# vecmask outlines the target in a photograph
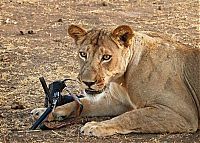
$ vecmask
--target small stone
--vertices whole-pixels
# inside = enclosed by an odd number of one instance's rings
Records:
[[[63,20],[61,19],[59,19],[58,22],[63,22]]]
[[[11,109],[11,106],[3,106],[3,110],[4,109],[8,110]]]
[[[19,34],[24,35],[24,32],[22,31],[19,32],[21,33]]]
[[[11,106],[11,109],[25,109],[25,107],[21,104],[18,102],[13,102]]]
[[[2,112],[0,115],[0,118],[5,118],[6,117]]]
[[[103,4],[101,5],[105,6],[109,6],[108,5],[105,1],[101,3]]]
[[[29,30],[28,33],[29,34],[34,34],[33,30]]]

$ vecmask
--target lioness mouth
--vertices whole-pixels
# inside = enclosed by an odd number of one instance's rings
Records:
[[[90,88],[86,89],[85,90],[86,93],[91,95],[98,94],[102,93],[105,89],[105,88],[101,90],[99,90],[97,91]]]

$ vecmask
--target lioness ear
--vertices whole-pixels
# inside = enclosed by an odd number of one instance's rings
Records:
[[[129,47],[131,44],[131,40],[134,34],[133,35],[133,30],[131,29],[132,28],[126,25],[123,25],[118,27],[112,32],[112,36],[126,47]]]
[[[68,34],[77,41],[79,38],[86,34],[86,31],[78,26],[74,25],[70,25],[68,29]]]

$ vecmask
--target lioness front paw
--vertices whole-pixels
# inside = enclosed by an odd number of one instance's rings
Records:
[[[54,111],[53,112],[49,114],[48,119],[48,121],[57,120],[57,121],[61,121],[70,116],[70,113],[73,112],[68,110],[71,108],[67,107],[69,108],[63,108],[67,106],[66,105],[64,106],[60,106],[56,107]]]
[[[93,122],[89,122],[84,125],[81,129],[81,133],[85,135],[94,136],[98,136],[98,137],[102,136],[106,136],[113,135],[117,133],[115,129],[116,128],[110,127],[109,126],[109,125],[103,122],[97,122],[91,121]]]
[[[75,106],[76,104],[73,102],[60,106],[58,106],[48,115],[47,119],[44,120],[52,121],[55,120],[60,121],[70,116],[70,117],[74,117],[76,115],[72,114],[75,113],[75,109],[76,111]],[[37,120],[45,111],[48,108],[37,108],[31,111],[31,116],[32,114],[33,119]]]
[[[39,119],[40,116],[45,112],[46,108],[36,108],[32,110],[31,113],[32,118],[35,120]]]
[[[57,110],[52,111],[47,117],[45,120],[51,121],[56,120],[60,121],[64,119],[64,113],[59,110],[59,106],[57,109]],[[31,111],[31,115],[34,120],[38,120],[43,113],[45,112],[47,108],[36,108]],[[59,112],[54,112],[57,111]]]

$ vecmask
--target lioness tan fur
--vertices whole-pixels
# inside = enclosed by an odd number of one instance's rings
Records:
[[[99,136],[106,136],[119,133],[126,134],[131,132],[150,133],[161,133],[168,132],[172,133],[191,132],[195,132],[198,128],[200,116],[200,49],[196,49],[188,48],[168,38],[152,32],[134,32],[131,27],[123,25],[118,27],[112,31],[101,29],[94,29],[87,31],[75,25],[71,25],[68,30],[69,35],[74,39],[75,44],[78,48],[78,52],[80,64],[80,70],[78,78],[82,83],[85,89],[86,98],[80,99],[84,107],[81,116],[115,116],[112,119],[100,122],[91,122],[87,123],[81,128],[81,132],[86,135]],[[48,120],[55,120],[62,116],[73,116],[76,104],[73,102],[56,108],[54,112],[49,116]],[[32,112],[39,112],[43,113],[43,109],[36,109]]]

